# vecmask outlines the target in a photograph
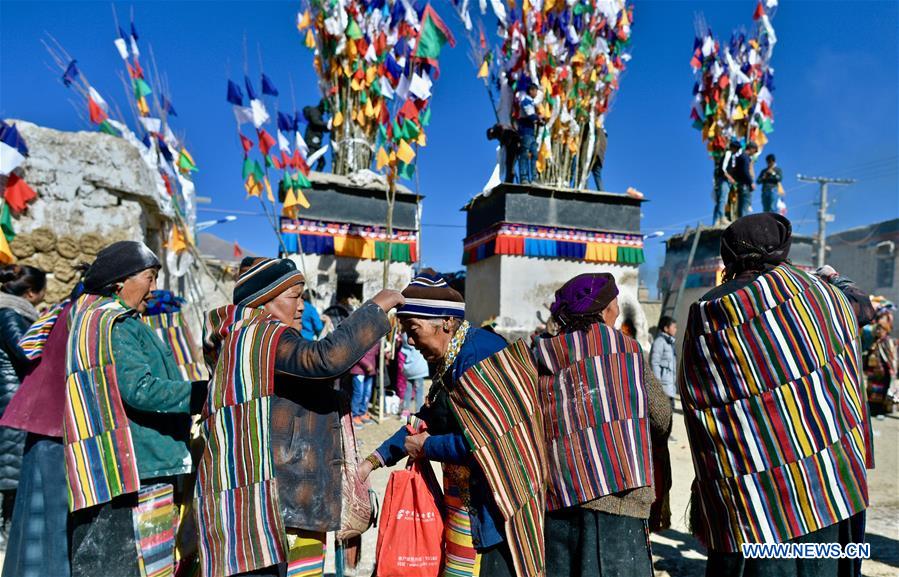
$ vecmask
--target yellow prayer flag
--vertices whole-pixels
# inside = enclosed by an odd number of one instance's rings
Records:
[[[301,189],[297,189],[296,194],[296,200],[298,205],[306,209],[310,208],[310,204],[305,196],[303,191]]]
[[[363,87],[358,80],[354,77],[351,81],[350,85],[352,90],[357,92],[360,91]]]
[[[334,115],[332,121],[332,125],[333,127],[337,127],[341,126],[344,120],[342,112],[339,109]]]
[[[311,23],[311,18],[310,14],[307,9],[302,15],[299,21],[297,26],[299,31],[302,31],[309,27]]]
[[[396,152],[396,156],[398,159],[406,164],[410,164],[415,157],[415,152],[404,139],[401,139],[398,148]]]
[[[382,102],[381,100],[378,100],[377,105],[376,103],[373,107],[373,118],[380,118]]]
[[[630,24],[628,12],[626,8],[621,10],[621,16],[619,22],[620,26],[622,27],[627,26]]]
[[[0,264],[4,264],[4,265],[13,263],[17,260],[11,251],[5,235],[1,230],[0,233]]]
[[[487,60],[485,59],[482,64],[477,75],[477,78],[487,78],[489,74],[489,68]]]
[[[247,179],[245,184],[245,188],[249,196],[261,196],[261,183],[257,182],[254,176],[250,174]]]
[[[390,160],[388,155],[382,146],[378,148],[376,159],[376,167],[378,171],[382,170],[385,166],[389,164]]]
[[[422,131],[419,135],[416,141],[416,142],[419,146],[424,147],[428,144],[426,139],[425,132]]]
[[[366,70],[365,77],[365,81],[367,85],[371,85],[376,80],[377,76],[377,68],[374,66],[369,66]]]
[[[145,117],[149,115],[149,109],[148,104],[145,97],[142,97],[137,100],[137,107],[140,115]]]
[[[176,253],[183,252],[187,247],[184,237],[180,230],[174,225],[171,230],[169,240],[166,247]]]
[[[741,120],[745,118],[745,113],[742,107],[738,106],[737,105],[734,109],[733,115],[732,116],[732,120]]]
[[[369,118],[374,118],[374,108],[372,104],[372,98],[368,98],[365,105],[364,112],[365,116]]]
[[[274,198],[272,190],[269,179],[267,177],[264,177],[264,183],[267,194],[267,198],[270,202],[274,202]]]
[[[310,49],[315,48],[315,38],[313,33],[311,29],[309,29],[306,34],[305,41],[305,46]]]
[[[285,209],[290,208],[298,204],[297,198],[292,188],[288,188],[283,205]]]

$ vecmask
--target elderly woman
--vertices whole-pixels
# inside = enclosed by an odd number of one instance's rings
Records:
[[[154,253],[140,241],[120,241],[102,249],[84,276],[85,293],[72,306],[68,344],[66,401],[63,426],[64,452],[69,493],[72,575],[139,576],[146,566],[159,567],[174,564],[174,529],[177,525],[177,506],[183,502],[184,476],[193,469],[188,447],[192,401],[202,400],[203,384],[183,380],[170,348],[141,320],[157,278],[160,262]]]
[[[812,275],[790,264],[791,223],[778,214],[764,213],[740,218],[725,230],[720,241],[726,280],[691,306],[686,329],[679,383],[696,476],[692,488],[690,526],[699,540],[709,548],[706,575],[855,576],[857,569],[852,559],[751,558],[742,556],[743,543],[846,543],[863,541],[863,517],[868,504],[866,466],[873,465],[860,359],[859,322],[867,323],[872,313],[868,298],[828,267]]]
[[[198,469],[196,500],[202,568],[205,577],[220,577],[251,572],[255,575],[323,575],[325,532],[341,530],[344,461],[351,458],[343,448],[354,439],[342,437],[348,428],[349,400],[336,382],[390,329],[386,313],[404,300],[398,291],[381,291],[321,340],[308,342],[301,333],[305,279],[290,259],[246,258],[241,264],[232,304],[207,313],[204,348],[211,375],[208,396],[202,417],[206,444]]]
[[[550,312],[560,328],[560,335],[539,340],[537,351],[549,472],[546,528],[547,576],[566,577],[621,575],[652,577],[653,572],[646,523],[654,500],[652,445],[666,449],[671,423],[671,407],[667,397],[645,361],[639,343],[614,327],[619,314],[617,284],[610,273],[586,273],[573,278],[558,290]]]
[[[422,458],[442,463],[447,516],[446,529],[446,565],[443,575],[464,576],[479,575],[498,577],[514,574],[508,547],[503,536],[504,521],[483,471],[474,458],[450,399],[449,391],[469,368],[505,348],[507,343],[496,334],[472,327],[464,319],[464,298],[435,272],[427,268],[402,292],[407,304],[396,311],[410,344],[420,351],[426,360],[436,366],[432,385],[423,408],[416,415],[413,424],[425,423],[426,431],[412,434],[403,426],[359,465],[358,474],[364,481],[374,468],[395,466],[403,457]],[[470,535],[456,531],[470,525]]]

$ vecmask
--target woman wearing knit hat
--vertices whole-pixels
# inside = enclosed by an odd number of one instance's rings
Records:
[[[206,320],[204,350],[212,374],[202,418],[206,444],[198,470],[195,500],[200,538],[200,557],[204,577],[219,577],[251,572],[255,575],[322,575],[326,532],[341,530],[344,461],[355,454],[347,395],[338,388],[338,380],[390,329],[386,312],[404,302],[398,291],[382,291],[352,314],[325,338],[310,343],[300,333],[304,302],[300,297],[306,283],[291,259],[247,258],[242,261],[232,304],[209,312]]]
[[[506,525],[484,471],[475,458],[461,426],[458,405],[449,397],[460,390],[459,383],[468,370],[505,349],[507,343],[495,333],[472,327],[464,319],[464,298],[433,270],[427,269],[422,271],[403,292],[406,304],[396,311],[410,344],[421,352],[427,361],[436,367],[424,407],[409,421],[414,430],[427,430],[413,435],[406,426],[400,429],[359,465],[358,476],[365,480],[374,468],[396,465],[405,456],[442,462],[446,511],[445,560],[444,575],[462,576],[478,574],[493,577],[516,575],[504,530]],[[456,531],[470,525],[470,534]]]
[[[652,447],[667,451],[667,440],[671,425],[671,405],[644,359],[639,343],[614,327],[619,313],[617,284],[610,273],[587,273],[572,278],[557,291],[550,312],[562,330],[558,336],[541,339],[537,345],[540,396],[543,406],[548,475],[546,529],[547,575],[562,577],[621,575],[651,577],[653,572],[646,525],[654,499]]]
[[[183,380],[170,348],[140,318],[155,287],[160,263],[155,254],[141,242],[120,241],[101,250],[83,278],[86,293],[73,303],[68,343],[66,400],[63,425],[64,452],[69,496],[72,575],[139,576],[148,564],[174,564],[174,529],[183,494],[184,477],[193,469],[188,448],[192,407],[196,413],[206,385]],[[149,551],[142,546],[158,541]]]

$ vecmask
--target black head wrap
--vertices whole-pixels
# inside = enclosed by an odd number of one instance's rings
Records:
[[[124,280],[137,273],[150,268],[160,268],[161,264],[157,257],[144,243],[137,241],[119,241],[112,244],[99,251],[96,258],[85,273],[84,280],[84,287],[86,292],[96,294],[106,289],[114,283]]]
[[[744,271],[763,271],[786,261],[791,247],[792,227],[790,221],[779,214],[767,212],[745,216],[735,221],[724,232],[721,238],[721,254],[727,273],[731,277]]]

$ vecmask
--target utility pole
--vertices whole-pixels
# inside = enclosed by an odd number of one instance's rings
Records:
[[[826,236],[825,231],[827,222],[832,222],[835,216],[827,213],[828,203],[827,195],[829,184],[844,185],[849,185],[855,183],[855,179],[840,179],[834,178],[805,176],[801,174],[797,174],[797,180],[805,182],[817,182],[819,185],[819,199],[818,222],[817,245],[817,266],[821,267],[825,265],[826,255]]]

